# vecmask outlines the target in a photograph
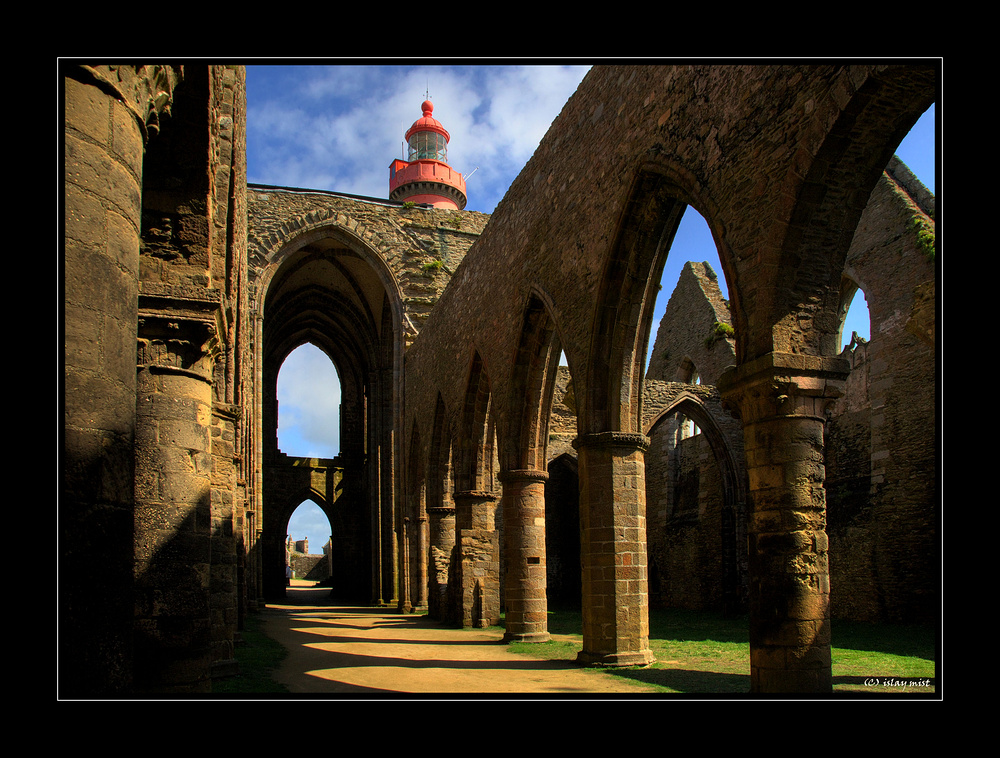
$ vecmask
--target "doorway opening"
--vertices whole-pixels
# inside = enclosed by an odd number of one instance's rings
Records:
[[[332,528],[325,512],[312,499],[306,499],[295,509],[288,522],[286,542],[286,564],[291,570],[290,579],[295,580],[295,584],[309,584],[314,585],[329,584],[332,573]]]

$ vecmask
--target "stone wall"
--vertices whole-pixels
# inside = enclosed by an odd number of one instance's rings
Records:
[[[293,578],[324,583],[331,577],[328,555],[319,555],[294,552],[289,555],[290,565],[295,573]]]
[[[827,436],[828,524],[833,581],[831,600],[834,616],[867,620],[918,621],[934,618],[938,608],[939,514],[937,427],[934,231],[935,199],[902,163],[892,160],[875,188],[853,241],[845,270],[844,300],[858,287],[853,307],[864,307],[862,293],[868,302],[872,337],[867,344],[854,344],[845,351],[853,366],[845,395],[833,408]]]
[[[245,170],[245,73],[240,66],[195,66],[65,65],[66,115],[66,456],[68,476],[61,514],[73,546],[63,555],[66,572],[63,647],[65,692],[207,692],[213,678],[233,671],[233,646],[241,619],[251,602],[253,535],[247,516],[248,471],[252,467],[246,446],[244,360],[247,354]]]
[[[716,384],[725,369],[736,363],[731,313],[718,284],[718,275],[708,263],[688,261],[684,266],[675,288],[670,294],[664,315],[656,329],[655,340],[646,374],[647,379],[710,384]]]
[[[650,557],[650,605],[737,613],[745,610],[747,575],[746,552],[747,502],[741,428],[738,420],[723,409],[717,390],[713,386],[649,380],[644,397],[650,443],[646,456],[647,531]]]
[[[272,258],[298,239],[312,239],[319,230],[327,230],[371,247],[396,279],[405,309],[405,328],[407,344],[415,337],[469,248],[481,233],[489,218],[488,214],[399,204],[372,198],[363,198],[313,190],[259,186],[250,186],[248,193],[251,278],[256,288],[271,283],[266,270],[273,265]]]

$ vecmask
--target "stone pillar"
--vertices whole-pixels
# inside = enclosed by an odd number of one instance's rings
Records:
[[[428,608],[428,558],[427,554],[428,538],[428,519],[425,514],[421,514],[416,521],[417,542],[416,551],[416,565],[415,569],[417,576],[416,594],[414,612],[425,612]]]
[[[240,515],[243,511],[243,503],[237,481],[236,440],[240,409],[235,406],[216,402],[213,409],[212,438],[212,454],[213,460],[211,502],[212,535],[211,578],[213,654],[212,677],[223,677],[238,673],[238,665],[235,660],[235,646],[240,626],[240,614],[243,601],[239,578]]]
[[[644,454],[649,442],[644,435],[615,432],[604,432],[580,436],[574,442],[579,458],[581,550],[583,610],[583,649],[577,658],[579,662],[590,665],[615,666],[647,665],[655,661],[649,645],[648,596],[648,573],[646,549]]]
[[[543,642],[550,638],[547,627],[545,528],[545,508],[544,487],[548,472],[531,470],[512,470],[501,473],[500,478],[503,485],[502,511],[503,515],[506,568],[504,592],[506,608],[504,641]]]
[[[132,540],[136,370],[137,290],[140,242],[140,202],[144,135],[140,121],[128,110],[125,97],[117,97],[80,68],[79,79],[65,78],[65,118],[64,383],[63,497],[60,502],[60,686],[63,696],[127,694],[132,684]]]
[[[139,363],[137,400],[135,551],[136,613],[135,663],[137,691],[186,693],[210,691],[210,667],[213,656],[212,621],[212,381],[216,330],[213,316],[175,301],[162,312],[156,312],[163,301],[144,292],[140,298]],[[216,304],[209,298],[201,303],[210,311]]]
[[[370,567],[371,575],[371,604],[375,607],[382,607],[386,605],[386,594],[384,568],[384,525],[382,477],[383,457],[385,453],[383,449],[382,418],[383,407],[381,396],[383,388],[378,380],[379,373],[374,371],[369,374],[368,433],[368,454],[367,459],[370,509],[372,563]]]
[[[727,402],[738,407],[743,423],[751,506],[748,523],[750,597],[751,692],[766,693],[830,692],[832,688],[829,601],[830,592],[824,480],[824,430],[827,406],[841,394],[850,368],[845,359],[779,354],[770,354],[729,372],[720,379],[719,388]]]
[[[499,551],[498,536],[495,526],[495,515],[497,496],[490,492],[472,491],[456,491],[454,495],[456,506],[456,550],[458,563],[454,573],[457,584],[455,595],[459,607],[452,609],[456,620],[463,627],[483,628],[500,622]]]
[[[402,519],[399,554],[400,560],[400,570],[399,575],[402,586],[399,591],[399,610],[404,613],[413,613],[413,606],[411,599],[411,589],[413,581],[413,567],[410,561],[411,549],[409,542],[411,535],[411,519],[405,515]]]
[[[447,615],[448,581],[450,561],[456,542],[455,508],[450,506],[428,508],[429,531],[428,582],[432,587],[427,599],[429,616],[443,621]]]

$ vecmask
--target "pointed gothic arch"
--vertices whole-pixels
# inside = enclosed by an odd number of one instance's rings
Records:
[[[492,406],[493,400],[490,379],[484,362],[478,350],[474,350],[470,363],[465,395],[460,413],[460,428],[457,436],[454,475],[456,491],[492,491],[494,474],[493,463],[495,428],[495,416]]]
[[[483,627],[498,623],[500,618],[500,560],[498,534],[496,528],[496,512],[498,497],[495,491],[495,413],[490,378],[485,364],[478,350],[473,350],[455,445],[454,459],[456,548],[449,570],[450,619],[455,623],[467,627]]]
[[[507,425],[501,463],[504,470],[529,470],[544,471],[546,464],[546,452],[548,427],[561,351],[561,342],[555,322],[551,314],[551,301],[538,290],[533,290],[527,299],[523,312],[520,339],[513,357],[513,368],[506,413]]]
[[[384,604],[398,599],[398,534],[402,526],[402,507],[396,500],[402,488],[402,468],[392,462],[403,460],[401,436],[392,434],[400,422],[401,364],[404,330],[399,284],[376,249],[336,223],[325,219],[283,239],[276,247],[255,257],[262,267],[254,270],[258,311],[256,358],[260,373],[255,395],[261,408],[258,444],[264,463],[261,494],[264,589],[267,597],[284,593],[278,582],[278,523],[268,513],[275,486],[289,478],[288,468],[303,467],[296,459],[279,454],[276,442],[277,409],[275,399],[277,372],[288,353],[308,341],[328,354],[341,379],[341,452],[333,465],[323,465],[327,476],[336,478],[341,491],[331,523],[337,525],[334,538],[344,543],[335,547],[338,560],[342,560],[343,594]]]
[[[781,232],[779,259],[774,269],[774,296],[768,303],[770,312],[757,319],[757,324],[772,323],[771,333],[737,334],[740,341],[747,340],[747,358],[774,351],[825,356],[836,356],[840,351],[841,276],[856,229],[876,185],[899,144],[936,97],[936,69],[934,65],[892,66],[867,79],[838,112],[836,121],[825,134],[809,166],[788,222]]]
[[[456,517],[453,496],[454,489],[451,470],[452,438],[443,399],[439,391],[436,398],[428,456],[426,484],[426,508],[428,520],[428,553],[427,560],[428,588],[428,614],[434,619],[445,620],[449,614],[448,601],[449,573],[456,540]]]
[[[428,526],[426,473],[422,442],[418,424],[414,420],[411,431],[408,454],[405,462],[406,476],[405,487],[406,497],[402,514],[402,522],[400,531],[401,571],[401,607],[404,612],[427,609],[428,564]]]
[[[682,416],[693,421],[710,448],[718,472],[722,498],[720,513],[717,553],[720,561],[713,568],[717,573],[715,581],[722,591],[717,604],[728,614],[745,612],[747,605],[748,570],[745,550],[747,530],[748,487],[742,457],[742,446],[738,428],[723,410],[716,391],[693,392],[684,390],[677,395],[646,424],[645,432],[651,439],[651,450],[671,453],[676,440],[666,439],[664,445],[657,444],[659,435],[671,433],[672,427],[670,422]],[[674,491],[667,481],[674,473],[663,466],[665,461],[650,460],[647,456],[647,489],[655,486],[654,481],[665,487],[668,493]],[[653,507],[670,512],[671,503],[662,502],[663,492],[659,496],[649,493],[646,501]],[[651,553],[655,553],[660,535],[649,536]],[[657,475],[662,467],[663,475]],[[697,511],[691,515],[698,517]]]

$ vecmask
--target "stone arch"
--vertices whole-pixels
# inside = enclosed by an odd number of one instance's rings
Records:
[[[460,428],[456,443],[454,466],[455,491],[484,491],[492,489],[492,465],[493,441],[495,433],[492,391],[488,372],[478,350],[473,350],[463,404],[460,413]]]
[[[423,447],[418,423],[414,420],[410,436],[409,450],[405,463],[405,498],[400,536],[401,560],[401,607],[404,612],[427,608],[427,571],[428,567],[427,548],[428,522],[426,496],[426,472],[422,455]]]
[[[649,442],[641,427],[645,360],[657,292],[667,254],[686,206],[698,197],[697,208],[712,208],[703,200],[701,187],[690,175],[676,169],[652,150],[643,157],[622,207],[612,246],[602,265],[594,310],[584,390],[577,393],[579,435],[574,443],[579,455],[582,592],[584,600],[584,648],[576,660],[587,665],[647,665],[654,659],[648,645],[648,567],[646,549],[646,512],[643,458]],[[626,623],[611,610],[621,604],[637,610]],[[701,212],[717,241],[720,237],[715,225],[716,213]],[[605,536],[610,528],[617,538],[610,552]],[[729,275],[728,257],[719,245],[724,272]]]
[[[683,203],[678,200],[662,174],[643,171],[636,179],[623,212],[615,243],[604,266],[595,314],[588,367],[586,400],[581,397],[582,431],[593,433],[605,431],[636,432],[641,406],[641,384],[646,340],[642,336],[651,321],[655,295],[652,289],[657,285],[665,258],[661,253],[675,232],[683,210]]]
[[[398,314],[402,319],[402,297],[398,282],[386,262],[392,256],[392,247],[361,222],[340,211],[326,208],[318,208],[287,220],[263,239],[252,236],[248,239],[248,255],[250,268],[256,270],[261,284],[257,291],[257,308],[263,307],[263,296],[283,259],[307,245],[326,239],[335,239],[367,261],[377,272],[386,291],[391,292],[400,303]]]
[[[433,418],[433,424],[428,452],[427,477],[427,499],[428,507],[441,508],[451,502],[451,493],[454,489],[448,486],[451,479],[451,463],[452,441],[444,400],[438,391]]]
[[[454,459],[456,546],[449,569],[449,599],[452,622],[465,627],[483,627],[498,623],[500,618],[500,569],[499,540],[496,528],[497,496],[494,491],[494,464],[495,416],[490,379],[486,366],[478,350],[473,350],[460,417],[460,425],[454,448]]]
[[[288,356],[303,344],[312,344],[328,356],[340,379],[342,398],[340,420],[341,452],[348,457],[362,456],[366,446],[363,429],[365,410],[365,392],[373,354],[378,344],[378,338],[370,323],[365,321],[363,315],[346,303],[334,303],[334,299],[320,287],[310,287],[299,290],[276,305],[271,311],[275,317],[264,329],[265,351],[263,365],[263,409],[262,428],[265,459],[272,458],[277,454],[277,403],[272,401],[272,389],[276,394],[278,373]]]
[[[663,159],[654,150],[643,157],[622,212],[614,244],[604,264],[594,317],[586,385],[586,399],[581,408],[581,434],[602,430],[638,432],[642,415],[642,382],[657,292],[668,253],[685,209],[690,205],[703,217],[715,240],[720,262],[729,287],[735,328],[744,315],[739,312],[739,291],[730,253],[719,228],[718,211],[697,180],[686,171]]]
[[[867,301],[867,290],[856,280],[859,279],[848,264],[841,278],[840,296],[838,310],[838,319],[837,344],[843,346],[845,341],[852,342],[851,338],[843,333],[849,311],[854,308],[867,308],[867,302],[858,302],[857,296],[860,291],[863,300]]]
[[[682,415],[694,421],[710,447],[719,472],[723,499],[720,522],[721,563],[720,567],[722,593],[721,604],[724,611],[729,614],[745,612],[747,605],[748,570],[745,546],[747,531],[747,483],[737,425],[722,408],[718,395],[714,390],[697,393],[683,390],[645,424],[645,432],[652,440],[663,429],[671,418]],[[647,460],[647,470],[653,470],[657,463]],[[657,500],[647,495],[647,502],[652,505]],[[656,538],[650,537],[651,551]]]
[[[428,585],[427,589],[428,615],[441,621],[446,618],[449,580],[449,570],[456,541],[455,524],[456,520],[451,473],[452,441],[444,402],[439,391],[436,399],[429,445],[426,481],[426,509],[428,521]]]
[[[546,457],[548,429],[561,349],[555,326],[547,306],[537,291],[533,290],[528,296],[523,312],[520,337],[514,352],[512,378],[509,386],[501,477],[503,486],[504,592],[507,613],[505,641],[543,641],[549,638],[547,629],[545,506]]]
[[[507,401],[505,438],[501,463],[504,470],[528,470],[545,471],[547,432],[561,349],[561,342],[555,322],[551,314],[550,301],[538,290],[533,288],[526,301],[523,311],[521,333],[513,358],[513,368]]]
[[[336,468],[342,471],[336,539],[344,544],[333,546],[345,564],[343,594],[355,598],[367,597],[378,604],[394,601],[398,593],[398,538],[402,526],[402,468],[392,463],[403,460],[402,435],[392,433],[401,427],[401,369],[404,334],[402,299],[398,282],[374,242],[359,226],[339,217],[334,221],[318,212],[289,223],[266,241],[267,249],[258,241],[255,256],[255,296],[258,317],[256,346],[258,447],[264,460],[262,502],[265,544],[276,545],[277,538],[269,532],[278,526],[268,515],[268,480],[285,476],[275,468],[302,465],[279,453],[276,446],[277,409],[275,399],[277,372],[289,352],[308,341],[328,354],[341,379],[341,455],[337,455]],[[276,553],[273,548],[264,554],[264,574],[271,576]],[[271,585],[271,595],[280,588]]]
[[[773,325],[770,334],[737,335],[738,343],[751,338],[755,343],[747,346],[751,357],[771,351],[829,356],[839,353],[841,291],[840,280],[855,231],[877,183],[899,144],[936,96],[936,67],[935,66],[889,66],[867,78],[837,111],[835,121],[829,126],[809,165],[784,232],[775,272],[775,291],[769,323]]]
[[[285,531],[287,532],[287,526],[294,512],[306,501],[312,501],[323,511],[331,525],[335,522],[332,506],[327,493],[314,486],[306,485],[292,491],[286,492],[280,501],[271,505],[278,516],[278,520],[286,525]]]
[[[321,451],[316,456],[322,458],[332,458],[340,454],[340,436],[343,430],[340,399],[342,380],[337,362],[332,359],[327,351],[307,340],[295,348],[280,362],[277,378],[277,389],[278,401],[276,412],[279,417],[275,436],[278,452],[286,455],[301,456],[305,454],[302,449],[292,449],[289,444],[288,421],[291,417],[286,406],[281,403],[281,394],[288,396],[291,388],[296,389],[296,400],[305,401],[312,417],[311,428],[318,420],[334,418],[337,432],[336,445],[328,449],[329,440],[324,439]],[[306,390],[295,385],[292,376],[297,363],[301,364],[309,356],[319,355],[319,365],[309,360],[310,388]],[[348,376],[349,383],[355,376]],[[322,377],[325,381],[320,381],[315,377]],[[332,403],[335,398],[338,402]]]

